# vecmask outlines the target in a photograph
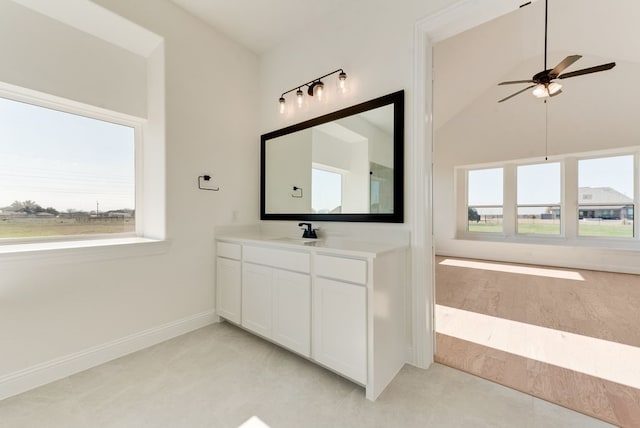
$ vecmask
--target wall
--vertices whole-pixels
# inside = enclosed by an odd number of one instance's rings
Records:
[[[434,227],[437,253],[448,255],[631,272],[638,272],[633,261],[633,251],[604,248],[589,248],[585,245],[560,241],[553,244],[510,239],[505,242],[481,242],[456,239],[456,184],[455,167],[513,160],[544,161],[546,154],[550,156],[637,146],[640,141],[640,132],[634,114],[640,107],[640,90],[632,83],[640,70],[640,56],[629,58],[637,39],[634,17],[640,16],[640,6],[628,2],[629,7],[612,8],[608,13],[617,28],[595,34],[583,30],[585,23],[572,15],[573,9],[566,5],[554,15],[556,26],[549,29],[553,50],[548,54],[551,67],[569,54],[581,53],[584,57],[568,71],[616,60],[617,66],[610,71],[564,80],[563,94],[550,100],[547,106],[527,92],[503,103],[496,101],[524,87],[516,85],[506,87],[497,85],[499,81],[526,78],[541,68],[541,45],[537,55],[531,56],[531,45],[539,45],[537,33],[531,31],[531,20],[541,25],[539,10],[519,10],[439,43],[434,50],[435,102]],[[581,3],[579,9],[602,6],[598,1],[587,4]],[[590,19],[595,26],[599,14],[594,13]],[[603,39],[610,48],[608,53],[602,49]],[[548,134],[545,128],[548,107]]]
[[[3,60],[0,69],[0,81],[93,105],[144,118],[147,114],[146,59],[103,41],[10,1],[2,1],[0,5],[0,50]]]
[[[156,253],[104,249],[87,254],[58,252],[45,257],[1,259],[0,296],[0,397],[66,373],[58,368],[70,366],[69,371],[100,362],[102,357],[116,357],[130,343],[146,345],[213,320],[214,296],[213,238],[215,225],[255,223],[258,219],[259,149],[256,102],[258,61],[256,55],[229,40],[166,0],[107,0],[95,2],[164,37],[164,98],[156,93],[148,95],[150,120],[165,108],[166,158],[166,244]],[[0,79],[124,112],[145,115],[145,107],[138,102],[144,91],[145,70],[150,84],[159,82],[158,55],[146,62],[121,49],[16,7],[10,2],[0,2],[0,54],[12,62],[3,62]],[[222,191],[215,193],[196,190],[196,177],[209,172]],[[28,39],[16,42],[16,27],[29,30]],[[5,25],[5,12],[10,11],[17,22]],[[20,385],[20,377],[33,376]],[[52,373],[48,378],[40,373],[48,370]],[[14,41],[21,52],[12,51]]]
[[[312,133],[311,129],[301,131],[281,136],[274,141],[270,141],[266,155],[266,161],[268,169],[265,173],[267,179],[265,191],[267,195],[265,209],[267,213],[311,212],[311,171],[310,167],[312,159]],[[293,191],[294,186],[302,189],[302,197],[291,197],[292,194],[299,195],[299,191]],[[297,162],[291,162],[292,157]]]
[[[367,139],[359,135],[353,135],[350,129],[343,128],[341,124],[334,124],[313,131],[313,162],[322,165],[339,169],[342,176],[341,189],[341,211],[345,213],[368,213],[370,208],[369,199],[369,181],[368,144]],[[342,132],[348,134],[349,138],[345,135],[341,135]]]
[[[414,97],[412,86],[414,24],[421,18],[456,1],[452,0],[429,2],[410,0],[391,2],[377,0],[364,2],[345,2],[339,13],[332,14],[316,23],[310,23],[308,29],[262,55],[260,65],[260,133],[267,132],[403,89],[406,96],[405,130],[406,160],[409,152],[411,107]],[[277,101],[281,93],[295,85],[305,82],[338,68],[343,68],[348,76],[350,90],[344,97],[331,93],[337,74],[326,79],[328,101],[324,103],[309,103],[305,110],[279,115]],[[410,162],[405,161],[406,179],[405,225],[378,224],[378,228],[407,229],[411,221],[409,208],[412,202],[409,193]],[[322,223],[323,230],[354,230],[371,227],[371,225]],[[293,97],[287,100],[292,105]]]

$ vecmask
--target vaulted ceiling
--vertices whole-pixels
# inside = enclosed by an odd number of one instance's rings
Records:
[[[529,79],[544,67],[544,1],[538,1],[499,18],[438,43],[434,48],[434,71],[435,79],[434,96],[436,108],[434,119],[436,128],[442,126],[473,103],[482,98],[490,109],[514,109],[536,100],[528,91],[498,106],[497,100],[527,86],[525,85],[496,86],[499,81]],[[636,73],[640,60],[640,3],[636,0],[618,0],[614,2],[603,2],[599,0],[549,0],[548,68],[552,68],[566,56],[572,54],[579,54],[584,57],[566,70],[576,70],[615,60],[618,65],[610,71],[563,80],[563,93],[553,101],[563,98],[563,103],[568,103],[578,90],[588,92],[590,84],[600,87],[610,87],[612,92],[625,92],[634,91],[638,95],[637,83],[629,69]]]

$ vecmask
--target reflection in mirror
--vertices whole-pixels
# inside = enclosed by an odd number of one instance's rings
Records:
[[[306,219],[313,220],[402,222],[403,102],[403,93],[399,92],[291,127],[262,136],[262,172],[261,219]]]

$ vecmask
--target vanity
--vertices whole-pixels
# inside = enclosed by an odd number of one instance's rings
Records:
[[[310,360],[365,387],[367,399],[375,400],[406,362],[410,346],[408,281],[409,237],[401,228],[377,228],[358,235],[352,229],[341,235],[332,234],[318,240],[310,222],[348,222],[403,223],[404,91],[399,91],[261,136],[261,169],[260,220],[296,221],[299,226],[307,225],[303,239],[273,231],[273,226],[262,225],[262,229],[218,235],[216,242],[216,311],[220,317]]]
[[[375,400],[406,362],[409,344],[406,307],[407,246],[357,241],[339,238],[317,239],[304,239],[262,236],[259,232],[218,237],[216,241],[216,291],[217,313],[220,317],[308,359],[365,387],[368,400]]]

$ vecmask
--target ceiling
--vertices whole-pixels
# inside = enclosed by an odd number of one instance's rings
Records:
[[[473,103],[489,94],[490,103],[486,107],[493,110],[518,108],[524,103],[535,101],[528,92],[499,105],[496,101],[526,86],[520,85],[496,86],[499,81],[528,79],[543,68],[544,36],[544,1],[539,1],[436,44],[434,48],[434,96],[437,111],[434,115],[435,128],[442,126]],[[588,83],[603,85],[617,84],[629,65],[640,64],[640,3],[636,0],[618,0],[612,3],[599,0],[549,0],[548,68],[553,68],[561,59],[571,54],[579,54],[584,57],[566,70],[568,72],[612,61],[618,64],[613,70],[564,80],[563,94],[554,100],[573,97],[576,92],[573,88]],[[636,84],[635,80],[625,82],[624,91],[635,90]]]
[[[320,2],[307,0],[170,0],[224,34],[258,54],[266,51],[276,46],[289,37],[302,31],[325,26],[324,19],[340,12],[347,7],[351,8],[366,0],[325,0]]]

